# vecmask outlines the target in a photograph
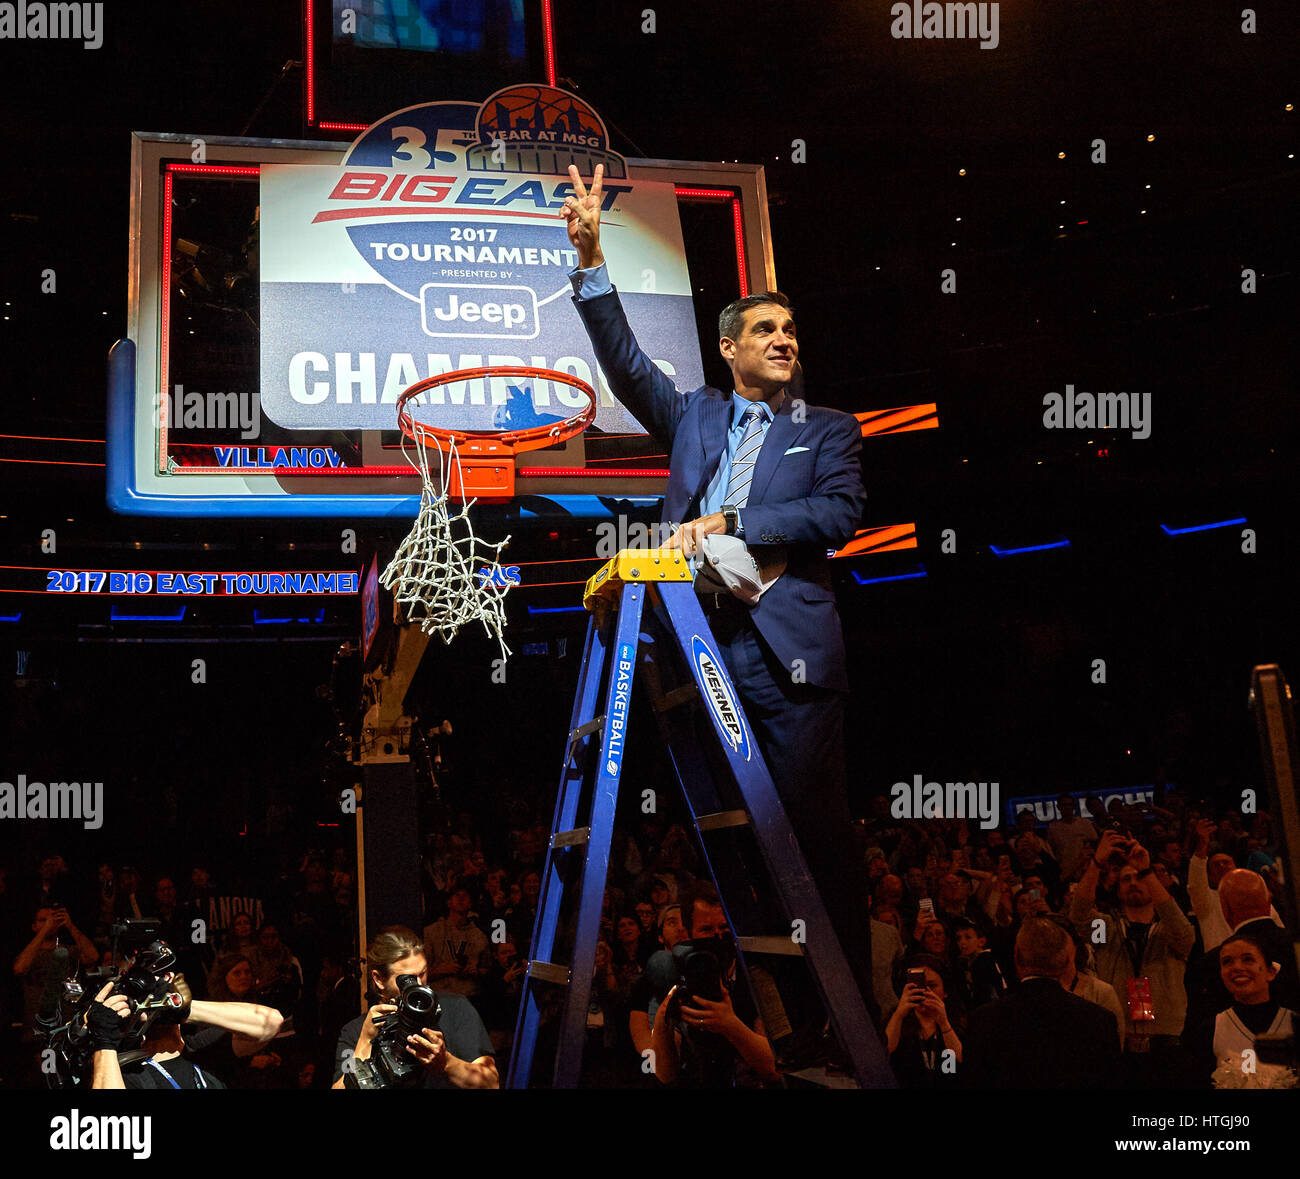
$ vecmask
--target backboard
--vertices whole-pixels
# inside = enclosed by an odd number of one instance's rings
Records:
[[[598,390],[597,419],[584,434],[559,447],[518,455],[512,518],[600,518],[662,495],[668,461],[609,393],[571,299],[568,272],[577,262],[558,211],[570,189],[569,162],[589,179],[597,162],[606,167],[602,233],[612,279],[645,351],[686,390],[703,383],[700,326],[737,295],[775,285],[761,166],[625,158],[611,150],[604,122],[583,100],[552,86],[516,84],[480,102],[428,102],[396,111],[347,143],[240,139],[138,133],[133,135],[129,331],[110,356],[108,479],[110,507],[124,513],[188,516],[413,517],[420,483],[401,455],[396,398],[416,380],[459,369],[513,365],[567,371]],[[446,387],[438,412],[454,427],[564,415],[571,390],[557,381],[521,388],[488,379]]]

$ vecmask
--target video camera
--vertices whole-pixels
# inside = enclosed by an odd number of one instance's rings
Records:
[[[106,981],[114,985],[109,995],[125,995],[133,1014],[149,1009],[179,1009],[184,1001],[170,986],[176,956],[167,943],[157,938],[158,921],[150,919],[127,919],[111,926],[115,959],[120,942],[138,947],[117,971],[112,965],[83,971],[84,984],[68,976],[70,957],[65,947],[57,947],[48,970],[35,1027],[39,1039],[52,1054],[53,1071],[43,1070],[50,1088],[75,1088],[88,1082],[93,1051],[86,1019],[91,1006]],[[124,1032],[119,1053],[138,1050],[145,1037],[146,1020],[140,1019]]]
[[[419,1079],[422,1067],[408,1050],[407,1036],[420,1033],[426,1028],[438,1030],[443,1012],[432,987],[421,984],[415,975],[401,975],[395,980],[400,993],[396,1011],[375,1017],[378,1032],[372,1043],[371,1054],[368,1060],[354,1060],[344,1074],[345,1089],[372,1089],[413,1087]]]

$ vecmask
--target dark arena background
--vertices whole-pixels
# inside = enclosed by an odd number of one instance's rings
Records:
[[[799,1100],[803,1117],[851,1100],[904,1136],[938,1124],[1060,1146],[1042,1117],[1089,1089],[1097,1117],[1068,1131],[1100,1153],[1258,1151],[1285,1123],[1281,1106],[1236,1090],[1295,1087],[1299,822],[1293,780],[1296,615],[1297,15],[1294,3],[1155,2],[577,4],[569,0],[0,4],[0,314],[4,393],[0,445],[0,1082],[38,1110],[17,1134],[40,1147],[133,1152],[95,1112],[130,1113],[160,1152],[186,1123],[127,1095],[99,1107],[89,1088],[598,1088],[616,1118],[653,1088],[876,1089]],[[721,308],[747,294],[784,291],[798,329],[785,401],[857,416],[860,453],[836,474],[866,489],[859,519],[827,534],[811,480],[788,527],[790,564],[762,608],[642,583],[625,565],[584,609],[584,586],[618,550],[646,550],[673,472],[691,479],[677,523],[725,517],[683,442],[621,417],[618,381],[568,296],[584,241],[565,234],[570,161],[587,184],[605,163],[604,254],[633,329],[689,396],[702,385],[754,402],[716,345]],[[519,363],[592,381],[603,416],[566,443],[503,459],[513,484],[470,509],[481,541],[465,574],[470,593],[503,595],[504,644],[473,617],[450,643],[424,635],[383,574],[416,520],[421,484],[400,448],[395,393],[437,371]],[[758,729],[732,658],[716,659],[700,603],[718,642],[733,613],[775,664],[764,617],[822,606],[819,643],[842,625],[849,693],[793,673],[786,697],[843,709],[842,740],[805,727]],[[563,253],[562,267],[491,280],[367,244],[379,232],[428,241],[528,242]],[[430,214],[420,190],[386,178],[423,169],[457,211]],[[624,698],[613,634],[625,621],[636,682]],[[502,197],[512,172],[538,177],[524,214]],[[703,455],[735,476],[738,432]],[[316,358],[285,382],[280,350]],[[531,1129],[530,1094],[504,1098]],[[364,353],[381,355],[366,402]]]

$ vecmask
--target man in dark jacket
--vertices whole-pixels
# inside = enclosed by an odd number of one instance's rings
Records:
[[[733,389],[681,391],[639,346],[610,279],[600,241],[602,170],[597,168],[590,193],[572,166],[573,194],[563,204],[569,235],[578,255],[573,298],[611,392],[671,456],[662,520],[676,529],[664,543],[695,559],[708,535],[742,539],[762,569],[783,570],[753,604],[726,593],[702,595],[700,601],[803,853],[868,1006],[874,1004],[865,874],[853,843],[844,754],[844,700],[849,688],[844,640],[833,589],[829,553],[853,538],[866,498],[860,464],[861,428],[854,416],[794,397],[799,349],[793,312],[786,296],[773,290],[741,298],[724,309],[719,320],[719,351],[731,370]]]
[[[1015,942],[1015,964],[1021,983],[1016,991],[973,1012],[966,1038],[961,1071],[967,1088],[1088,1089],[1112,1087],[1117,1084],[1121,1059],[1115,1017],[1111,1012],[1065,991],[1059,981],[1069,968],[1073,947],[1067,934],[1055,924],[1043,918],[1027,918]]]

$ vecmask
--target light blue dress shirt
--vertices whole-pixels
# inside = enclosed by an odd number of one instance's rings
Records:
[[[744,433],[743,417],[746,410],[752,405],[758,405],[762,411],[760,428],[764,437],[774,418],[773,406],[765,401],[752,402],[743,398],[733,390],[731,398],[731,422],[727,436],[727,448],[714,475],[707,486],[700,508],[700,516],[718,513],[724,505],[732,463]],[[569,274],[576,296],[583,301],[609,293],[612,289],[606,267],[603,263],[596,267],[588,269],[576,269]],[[738,513],[737,535],[744,540],[742,513]],[[784,394],[774,400],[777,407],[781,405]]]

